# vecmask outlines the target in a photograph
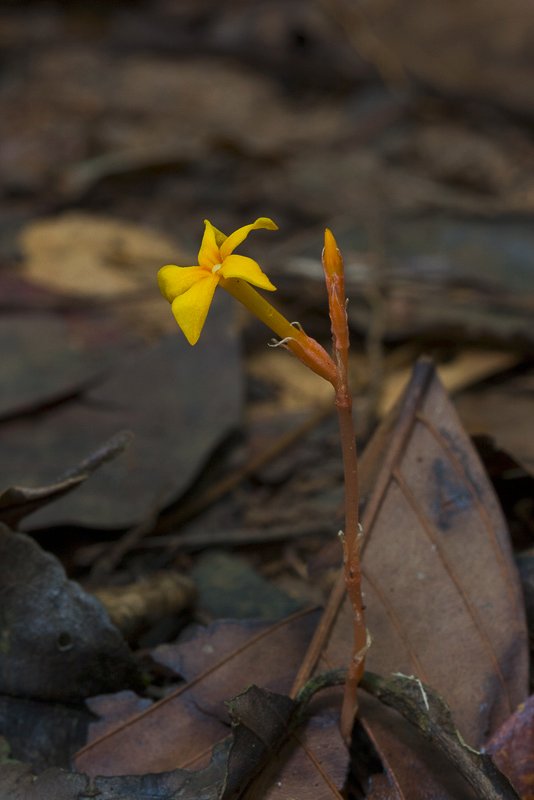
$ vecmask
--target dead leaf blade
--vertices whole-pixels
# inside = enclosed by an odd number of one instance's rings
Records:
[[[478,747],[526,696],[528,660],[527,639],[524,612],[506,526],[489,481],[429,361],[419,361],[404,396],[377,431],[364,453],[361,468],[364,507],[363,579],[368,627],[373,640],[367,659],[367,668],[382,675],[400,672],[418,677],[441,694],[451,709],[459,729],[469,744]],[[320,670],[346,666],[350,657],[351,610],[336,586],[326,613],[335,623],[326,630]],[[409,772],[405,768],[407,756],[382,721],[366,720],[365,713],[361,716],[391,776],[398,776],[400,794],[414,800],[424,795],[411,785]],[[422,771],[430,774],[420,755],[420,745],[416,742],[410,756]],[[443,797],[451,796],[442,785]]]
[[[227,652],[201,640],[200,656],[188,670],[188,682],[163,699],[100,736],[80,751],[76,758],[76,768],[90,774],[110,775],[165,771],[170,768],[200,766],[215,744],[225,738],[228,732],[228,721],[223,701],[236,695],[253,682],[287,693],[316,623],[317,611],[304,610],[273,624],[258,623],[253,634],[243,624],[241,637],[237,636],[233,648]]]

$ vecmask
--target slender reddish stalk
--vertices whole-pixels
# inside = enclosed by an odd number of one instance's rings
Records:
[[[349,340],[344,279],[343,261],[331,231],[327,229],[325,233],[325,245],[323,253],[323,263],[328,294],[337,378],[335,385],[335,403],[338,415],[345,483],[345,529],[342,534],[344,576],[347,593],[353,610],[354,630],[354,639],[352,656],[349,664],[341,714],[341,731],[346,740],[350,738],[354,717],[357,710],[357,686],[363,675],[367,641],[367,634],[361,588],[359,505],[359,489],[356,441],[352,413],[352,401],[348,379],[348,358]]]

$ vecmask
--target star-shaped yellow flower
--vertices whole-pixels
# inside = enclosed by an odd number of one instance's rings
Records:
[[[252,230],[261,229],[277,230],[277,226],[270,218],[261,217],[251,224],[244,226],[227,236],[213,226],[209,221],[205,219],[205,230],[198,256],[198,265],[187,267],[168,265],[158,271],[158,284],[163,295],[172,305],[172,311],[177,322],[191,345],[198,341],[217,285],[231,279],[241,279],[264,290],[274,291],[276,288],[262,271],[258,263],[249,257],[234,254],[233,252],[246,238]]]

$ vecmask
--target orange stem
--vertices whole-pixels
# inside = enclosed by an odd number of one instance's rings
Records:
[[[335,403],[338,416],[344,471],[345,495],[345,529],[342,537],[345,586],[352,607],[354,624],[354,636],[353,651],[348,670],[341,714],[341,732],[345,739],[350,739],[354,717],[357,711],[357,686],[363,675],[367,640],[361,584],[360,544],[361,538],[359,524],[359,488],[356,441],[352,412],[352,401],[348,378],[348,358],[349,340],[344,281],[343,261],[332,233],[327,229],[325,233],[325,247],[323,253],[323,262],[329,302],[335,363],[337,376]]]

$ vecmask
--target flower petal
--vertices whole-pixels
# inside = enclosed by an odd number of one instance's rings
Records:
[[[213,296],[216,287],[219,281],[217,276],[208,274],[203,270],[205,277],[198,281],[187,291],[174,299],[172,303],[172,311],[177,322],[190,344],[194,345],[198,340],[204,324]]]
[[[204,220],[205,229],[198,256],[199,265],[210,268],[217,264],[222,262],[223,258],[220,252],[220,247],[227,238],[223,233],[213,226],[209,220]]]
[[[198,266],[186,267],[181,267],[172,265],[168,265],[161,268],[158,272],[158,285],[163,296],[170,302],[191,288],[195,283],[204,278],[209,274],[206,270]]]
[[[227,237],[220,246],[220,254],[223,260],[233,252],[235,248],[241,244],[252,230],[261,229],[277,230],[278,227],[271,219],[262,217],[257,219],[254,223],[241,227]]]
[[[249,257],[237,255],[230,255],[224,260],[223,265],[219,273],[223,278],[237,278],[242,279],[255,286],[270,291],[275,291],[276,287],[271,282],[267,276],[261,269],[258,263]]]

